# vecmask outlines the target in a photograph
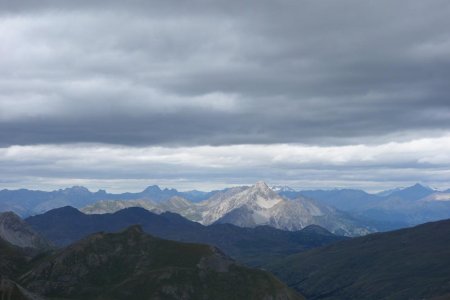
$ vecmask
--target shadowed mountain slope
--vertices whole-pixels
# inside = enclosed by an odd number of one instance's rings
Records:
[[[182,243],[160,239],[145,234],[139,226],[132,226],[119,233],[96,233],[58,252],[34,267],[20,278],[20,283],[30,290],[38,294],[50,297],[69,299],[215,299],[272,299],[285,300],[304,299],[288,288],[269,273],[240,266],[213,247],[205,245]]]
[[[3,300],[44,300],[44,299],[38,296],[33,294],[26,290],[15,282],[9,279],[4,278],[0,278],[0,299]]]
[[[301,292],[309,299],[431,299],[438,296],[446,297],[450,296],[450,219],[421,225],[416,227],[384,233],[379,233],[340,242],[287,257],[267,267],[291,286]]]
[[[11,278],[23,271],[26,265],[29,260],[28,254],[22,249],[9,243],[1,238],[0,239],[0,277]]]
[[[345,238],[337,236],[318,226],[311,226],[299,231],[292,232],[280,230],[267,226],[261,226],[254,228],[243,228],[228,224],[218,224],[206,226],[188,220],[176,214],[170,213],[156,214],[141,208],[128,208],[112,214],[86,215],[71,206],[50,211],[44,214],[27,218],[26,222],[39,232],[57,245],[64,246],[81,239],[89,234],[100,231],[115,232],[134,224],[140,224],[146,232],[159,237],[179,241],[204,243],[216,246],[223,250],[229,256],[253,266],[261,265],[272,259],[334,242]]]

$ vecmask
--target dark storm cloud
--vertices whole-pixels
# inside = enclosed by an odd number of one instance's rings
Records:
[[[450,2],[436,1],[261,1],[252,3],[236,1],[107,1],[0,1],[0,145],[89,142],[135,145],[205,145],[293,143],[336,144],[379,142],[432,135],[437,136],[450,130]]]

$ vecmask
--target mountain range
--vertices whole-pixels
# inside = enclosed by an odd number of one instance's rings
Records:
[[[7,299],[172,299],[303,299],[303,294],[308,299],[426,299],[438,300],[450,298],[450,220],[427,223],[411,228],[350,238],[336,236],[320,226],[312,225],[297,231],[283,231],[269,226],[243,227],[215,222],[206,226],[170,212],[156,213],[137,207],[127,208],[111,214],[85,214],[72,207],[62,207],[24,220],[12,213],[1,213],[0,258],[0,299]],[[268,270],[286,282],[287,286],[270,274],[262,270]],[[295,294],[290,288],[294,288],[300,294]],[[251,188],[243,188],[238,194]],[[246,267],[232,259],[245,263]]]
[[[385,231],[412,226],[426,222],[450,218],[450,192],[437,190],[418,184],[405,188],[399,188],[374,194],[352,189],[314,190],[297,191],[286,186],[276,186],[271,190],[263,181],[251,186],[241,186],[208,192],[195,191],[181,192],[174,189],[162,189],[157,186],[150,186],[140,193],[111,194],[103,190],[92,192],[83,187],[75,187],[49,192],[24,190],[0,190],[0,211],[12,211],[23,217],[42,213],[52,209],[69,205],[79,209],[88,214],[111,213],[127,207],[141,207],[156,213],[171,212],[178,213],[189,219],[205,225],[216,223],[229,223],[245,227],[252,227],[260,225],[267,225],[286,230],[297,230],[312,224],[319,225],[337,234],[351,236],[363,235],[375,231]]]
[[[103,200],[130,200],[143,199],[150,200],[157,202],[165,200],[175,196],[182,197],[192,202],[197,202],[207,199],[217,191],[205,192],[193,190],[192,191],[180,192],[175,189],[161,188],[155,185],[153,185],[138,193],[128,193],[116,194],[108,193],[104,190],[99,190],[96,192],[90,192],[86,187],[78,186],[48,192],[24,189],[14,190],[5,189],[0,191],[0,211],[12,211],[23,217],[42,213],[52,209],[69,205],[74,207],[81,208],[90,204]]]
[[[387,191],[376,194],[370,194],[360,190],[344,189],[299,191],[280,192],[281,195],[293,199],[299,196],[309,197],[323,203],[350,214],[357,219],[363,220],[368,224],[380,231],[384,231],[408,227],[428,222],[450,218],[450,193],[447,191],[438,191],[426,186],[420,184],[416,184],[406,188]]]
[[[110,213],[125,207],[138,206],[154,212],[168,211],[177,213],[187,218],[205,225],[216,223],[228,223],[243,227],[255,227],[261,225],[267,225],[275,228],[294,231],[299,230],[313,224],[323,227],[336,234],[350,236],[367,234],[373,230],[349,215],[319,202],[300,196],[292,200],[288,200],[273,191],[263,182],[259,182],[249,187],[237,187],[217,192],[207,200],[197,203],[193,203],[177,196],[158,203],[144,200],[125,201],[127,200],[100,201],[81,210],[87,213]]]
[[[315,225],[309,226],[299,231],[287,231],[279,230],[269,226],[260,226],[253,228],[244,228],[229,224],[214,224],[207,226],[186,219],[177,214],[167,212],[160,214],[153,213],[141,208],[127,208],[111,214],[85,214],[72,207],[65,207],[50,211],[41,215],[30,217],[25,220],[31,227],[53,243],[60,247],[66,246],[81,239],[90,234],[101,231],[110,232],[117,232],[128,226],[136,224],[141,225],[144,231],[157,237],[184,242],[204,243],[218,247],[228,255],[239,261],[251,266],[260,266],[273,259],[345,239],[344,237],[334,235],[325,229]]]

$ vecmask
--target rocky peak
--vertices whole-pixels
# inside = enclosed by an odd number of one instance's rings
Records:
[[[259,203],[259,204],[263,204],[262,206],[267,208],[270,207],[283,200],[280,196],[269,187],[266,183],[262,181],[259,181],[247,191],[253,200]],[[268,203],[264,203],[262,202],[267,202],[268,200]]]
[[[31,248],[41,250],[46,250],[50,248],[50,244],[42,237],[37,233],[26,223],[22,220],[19,216],[12,212],[6,212],[4,213],[0,213],[0,238],[8,242],[13,245],[23,248]]]
[[[106,190],[102,189],[100,189],[95,193],[99,195],[103,195],[107,194]]]
[[[250,189],[251,192],[256,192],[262,194],[268,194],[273,193],[273,192],[267,184],[263,181],[259,181],[255,183]]]
[[[159,186],[157,185],[151,185],[153,186],[149,186],[142,192],[161,192],[161,190]]]
[[[253,187],[258,189],[262,189],[265,190],[270,189],[268,185],[263,181],[259,181],[255,183]]]
[[[67,193],[84,193],[82,194],[90,193],[90,192],[86,187],[80,186],[73,186],[70,188],[65,188],[63,191]]]

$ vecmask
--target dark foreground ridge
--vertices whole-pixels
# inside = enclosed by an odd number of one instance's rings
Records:
[[[298,290],[309,299],[435,299],[450,299],[450,220],[444,220],[386,233],[379,233],[340,242],[287,257],[267,267],[292,287]]]
[[[30,270],[16,278],[16,282],[32,293],[53,299],[213,299],[271,299],[286,300],[303,299],[268,272],[244,267],[237,264],[214,247],[200,244],[183,243],[156,238],[145,233],[140,226],[132,226],[119,233],[96,233],[72,245],[34,263]]]

